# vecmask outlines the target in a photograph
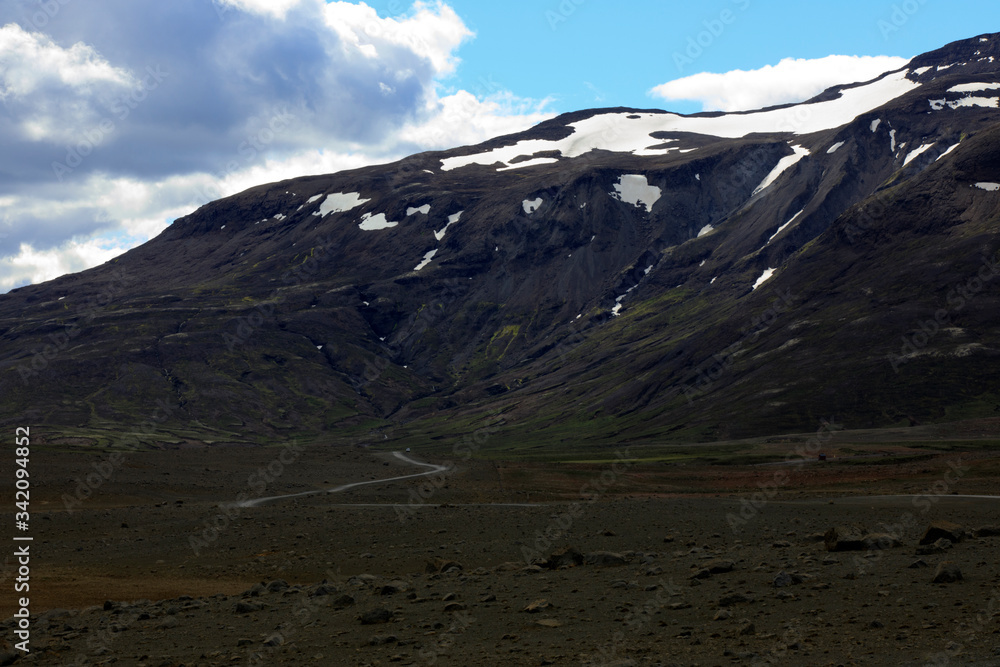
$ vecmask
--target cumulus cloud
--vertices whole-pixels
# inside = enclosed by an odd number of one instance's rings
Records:
[[[808,100],[832,86],[871,80],[883,73],[901,68],[909,61],[905,58],[885,56],[854,56],[832,55],[817,59],[783,59],[775,66],[770,65],[754,70],[735,70],[724,73],[701,73],[661,84],[651,90],[650,94],[668,101],[689,100],[702,102],[704,111],[743,111]]]
[[[0,174],[0,292],[92,266],[159,233],[174,219],[213,199],[276,180],[392,161],[418,151],[454,147],[525,129],[551,116],[543,101],[522,100],[499,88],[474,93],[446,88],[443,83],[459,64],[458,48],[475,36],[451,7],[442,2],[417,1],[404,16],[382,17],[366,3],[311,0],[104,0],[98,13],[90,3],[57,3],[58,14],[44,23],[24,19],[38,13],[35,0],[11,0],[0,7]]]

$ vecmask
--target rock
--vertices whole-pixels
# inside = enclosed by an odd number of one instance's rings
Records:
[[[14,664],[20,658],[21,654],[15,651],[4,650],[0,652],[0,666],[6,666]]]
[[[672,535],[668,535],[663,538],[663,542],[666,543],[670,543],[674,542],[676,538]]]
[[[755,623],[748,621],[744,621],[739,630],[738,633],[741,636],[745,636],[757,634],[756,633]]]
[[[407,582],[396,580],[387,583],[380,588],[379,593],[384,596],[393,595],[408,590],[409,586]]]
[[[865,550],[864,537],[867,531],[855,526],[837,526],[828,530],[824,537],[825,544],[827,551],[850,551]]]
[[[258,597],[266,591],[266,587],[262,583],[258,583],[242,593],[242,597]]]
[[[776,542],[772,543],[772,548],[788,548],[792,546],[792,544],[786,540],[776,541]]]
[[[555,619],[540,619],[534,623],[539,626],[551,628],[555,628],[562,627],[563,623]],[[553,662],[548,664],[554,664]]]
[[[574,547],[567,547],[555,551],[549,556],[544,565],[550,569],[556,569],[574,567],[579,566],[584,564],[584,557],[582,553]]]
[[[487,594],[479,599],[479,603],[488,603],[497,601],[496,595],[492,594]]]
[[[250,613],[262,610],[262,605],[254,602],[240,601],[235,604],[235,613],[240,614]]]
[[[274,634],[264,641],[263,645],[267,647],[272,647],[281,646],[284,641],[283,637],[279,634]]]
[[[961,541],[965,535],[965,530],[961,525],[951,522],[943,520],[939,520],[931,523],[926,530],[924,535],[919,542],[920,545],[925,545],[932,544],[941,538],[947,539],[954,543]]]
[[[425,567],[426,573],[431,574],[445,573],[451,570],[462,570],[464,569],[462,565],[456,561],[451,560],[438,557],[428,561]]]
[[[719,574],[731,572],[735,569],[735,564],[733,561],[719,558],[708,561],[702,566],[712,574]]]
[[[922,559],[918,559],[909,565],[907,568],[912,569],[926,568],[930,566]]]
[[[444,611],[450,613],[467,610],[467,606],[463,603],[459,602],[451,602],[445,606]]]
[[[266,588],[268,592],[281,592],[288,589],[289,585],[286,581],[281,579],[277,579],[269,583]]]
[[[310,597],[319,597],[333,595],[337,594],[340,591],[334,586],[327,583],[322,583],[310,589],[309,594]]]
[[[932,544],[918,546],[916,550],[916,555],[930,555],[943,553],[952,548],[953,544],[949,539],[944,538],[940,538]]]
[[[963,580],[962,572],[956,563],[949,561],[942,561],[937,567],[931,583],[951,583]]]
[[[242,647],[247,646],[252,644],[253,642],[251,639],[247,638],[239,638],[237,641],[237,647]]]
[[[649,568],[645,571],[645,576],[657,576],[662,575],[663,571],[662,567],[658,566],[654,566]]]
[[[784,571],[781,571],[772,581],[772,586],[776,588],[781,588],[789,586],[793,584],[792,577]]]
[[[873,620],[868,624],[868,628],[873,629],[881,629],[885,627],[884,623],[878,620]]]
[[[368,641],[368,645],[373,646],[380,646],[389,644],[398,643],[399,639],[393,635],[375,635]]]
[[[342,594],[332,602],[335,607],[345,607],[354,605],[357,602],[353,596],[346,594]]]
[[[545,599],[538,599],[527,605],[522,611],[529,613],[537,613],[547,609],[550,609],[554,606]]]
[[[586,554],[585,558],[585,562],[589,565],[600,567],[608,567],[623,566],[627,564],[627,560],[623,555],[606,551],[598,551]]]
[[[897,536],[886,533],[870,533],[863,536],[864,548],[867,550],[874,550],[894,548],[902,546],[902,543]]]
[[[1000,536],[1000,527],[994,526],[983,526],[972,531],[972,536],[978,538],[995,537]]]
[[[388,623],[392,617],[392,611],[381,607],[364,612],[358,616],[358,619],[362,625],[367,625]]]
[[[717,621],[721,620],[727,620],[731,618],[732,614],[730,610],[726,609],[719,609],[716,613],[712,619]]]
[[[174,616],[167,616],[159,621],[155,626],[161,629],[172,629],[178,627],[179,623],[178,619]]]

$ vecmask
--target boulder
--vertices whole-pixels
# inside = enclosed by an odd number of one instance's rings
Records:
[[[582,553],[574,547],[567,547],[555,551],[549,556],[544,565],[550,569],[556,569],[574,567],[579,566],[584,564],[584,557]]]
[[[902,546],[901,540],[894,535],[886,533],[870,533],[862,537],[866,550],[888,549]]]
[[[961,541],[965,535],[965,529],[960,525],[949,521],[939,520],[931,523],[918,544],[925,545],[932,544],[941,538],[947,539],[954,543]]]
[[[949,561],[942,561],[936,568],[932,583],[951,583],[964,580],[960,569],[956,563]]]
[[[855,526],[837,526],[828,530],[824,536],[824,540],[827,551],[855,551],[867,549],[864,539],[867,532],[862,528]]]

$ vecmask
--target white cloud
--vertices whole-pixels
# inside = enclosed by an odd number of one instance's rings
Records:
[[[368,58],[379,58],[379,44],[386,44],[404,48],[430,61],[437,75],[451,74],[459,62],[454,52],[462,42],[474,36],[451,7],[440,2],[431,3],[420,1],[414,3],[410,16],[399,18],[380,18],[375,9],[362,2],[357,4],[339,1],[327,3],[323,10],[326,25],[347,44],[360,51]]]
[[[64,47],[48,36],[24,31],[13,25],[0,28],[0,103],[6,106],[16,134],[0,125],[0,145],[13,136],[19,151],[31,162],[31,175],[17,186],[0,190],[0,292],[95,266],[161,233],[171,221],[210,201],[265,183],[395,161],[412,153],[475,143],[525,129],[554,115],[545,111],[547,102],[521,99],[493,84],[471,91],[443,88],[441,81],[456,70],[459,45],[474,36],[451,7],[441,2],[416,2],[405,16],[382,18],[367,4],[318,0],[213,0],[222,20],[208,24],[210,39],[172,44],[164,51],[131,53],[115,39],[117,14],[100,24],[103,39]],[[83,132],[109,116],[115,120],[113,141],[100,142],[83,164],[58,182],[50,167]],[[139,85],[131,71],[143,77],[150,62],[172,73],[163,89],[142,102],[141,110],[124,118],[101,106]],[[127,28],[136,34],[161,28],[143,23],[143,13]],[[279,130],[269,121],[287,115]],[[0,161],[17,164],[13,151]],[[111,63],[103,54],[117,54]]]
[[[871,80],[883,73],[903,67],[910,59],[887,56],[854,56],[832,55],[817,59],[783,59],[776,65],[748,71],[736,70],[724,73],[701,73],[661,84],[651,90],[650,94],[668,101],[685,100],[701,101],[704,111],[734,111],[753,110],[783,104],[805,101],[833,86]]]

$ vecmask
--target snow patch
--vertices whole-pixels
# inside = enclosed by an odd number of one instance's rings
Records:
[[[316,201],[322,197],[324,195],[320,194],[312,197],[308,199],[306,203],[310,204]]]
[[[776,237],[797,219],[804,211],[804,209],[797,213],[787,222],[779,227],[775,233],[771,235],[771,236],[765,244],[765,247],[771,243],[775,237]]]
[[[792,155],[782,158],[756,189],[753,191],[752,195],[756,195],[774,183],[781,174],[806,156],[810,155],[810,151],[802,146],[793,145],[791,149],[795,152]]]
[[[398,222],[387,221],[385,214],[381,213],[377,215],[367,213],[362,216],[359,226],[360,229],[366,231],[372,231],[390,228],[397,226]]]
[[[842,141],[836,143],[828,149],[827,154],[831,154],[835,153],[838,149],[844,146],[846,142]]]
[[[276,214],[274,217],[273,215],[274,219],[275,219],[280,221],[285,219],[287,217],[283,214]]]
[[[554,158],[542,157],[516,163],[512,165],[498,169],[497,171],[506,171],[547,164],[558,162],[558,159]]]
[[[908,154],[904,160],[903,166],[905,167],[912,161],[918,157],[923,153],[932,147],[935,144],[933,143],[922,145]]]
[[[918,88],[921,84],[906,78],[907,70],[900,70],[866,84],[842,90],[836,99],[782,108],[746,113],[729,113],[711,117],[678,115],[673,113],[651,113],[633,114],[628,112],[599,114],[568,125],[573,134],[559,140],[530,139],[476,154],[441,159],[442,169],[446,171],[474,164],[490,166],[503,162],[501,168],[521,168],[530,164],[542,164],[541,160],[552,162],[555,158],[541,158],[520,163],[509,164],[514,158],[546,151],[559,151],[564,158],[578,157],[596,149],[633,154],[637,156],[661,156],[681,147],[664,146],[667,142],[649,136],[657,132],[686,132],[728,138],[740,138],[752,133],[790,132],[801,136],[842,126],[858,117]]]
[[[425,254],[423,260],[412,270],[419,271],[426,267],[430,263],[432,259],[437,253],[437,249],[435,249],[430,251]]]
[[[927,67],[922,67],[912,71],[912,72],[915,76],[919,76],[927,72],[932,69],[934,68],[929,66]]]
[[[429,214],[431,207],[430,203],[419,207],[408,207],[406,215],[408,217],[418,213],[425,215]]]
[[[698,233],[697,238],[700,238],[714,231],[714,227],[711,225],[705,225]]]
[[[650,265],[645,269],[644,270],[644,275],[648,275],[652,270],[654,267],[654,265]]]
[[[457,223],[461,216],[464,211],[460,211],[454,214],[453,214],[448,217],[448,222],[445,227],[438,231],[434,232],[435,237],[439,242],[443,239],[448,228],[453,224]]]
[[[947,155],[956,149],[960,144],[956,143],[941,154],[935,161],[939,160]]]
[[[327,195],[325,199],[320,206],[319,210],[313,214],[321,217],[333,213],[337,213],[349,211],[371,200],[361,198],[359,193],[355,192],[349,193],[336,193]]]
[[[982,190],[993,192],[1000,190],[1000,184],[987,182],[980,182],[975,184],[975,188],[976,187]]]
[[[964,107],[977,107],[1000,108],[1000,98],[981,97],[969,96],[956,101],[947,102],[947,106],[953,109]]]
[[[870,128],[872,133],[875,133],[881,122],[881,119],[877,119],[873,121],[872,122]]]
[[[701,179],[700,174],[696,174],[695,176],[696,180],[700,181]]]
[[[776,270],[775,268],[767,268],[763,273],[757,280],[751,289],[755,290],[765,282],[771,278],[774,274]]]
[[[717,277],[713,277],[710,282],[710,285],[715,283],[714,282],[717,280]]]
[[[540,197],[534,200],[525,200],[522,202],[522,206],[525,213],[529,215],[540,208],[544,200]]]
[[[221,229],[225,229],[226,225],[223,225],[219,228]]]
[[[1000,83],[968,83],[954,86],[948,89],[948,92],[959,93],[974,92],[978,92],[1000,88]]]
[[[645,205],[647,212],[651,212],[652,207],[663,194],[659,187],[649,185],[646,176],[640,175],[622,175],[619,180],[614,186],[618,192],[608,194],[622,201],[636,206]]]
[[[890,131],[891,147],[891,151],[895,152],[896,148],[896,130],[894,129]]]

